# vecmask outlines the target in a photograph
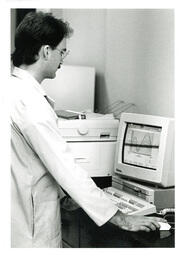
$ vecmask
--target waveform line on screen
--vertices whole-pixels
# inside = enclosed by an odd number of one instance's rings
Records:
[[[140,148],[138,147],[152,148],[159,148],[159,146],[157,145],[145,145],[139,144],[129,143],[125,143],[125,146],[137,147]]]

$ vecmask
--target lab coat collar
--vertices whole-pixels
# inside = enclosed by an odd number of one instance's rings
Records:
[[[25,79],[30,81],[37,91],[38,90],[43,96],[47,96],[45,92],[41,86],[33,76],[27,71],[17,67],[14,67],[12,74],[12,75],[24,80],[25,80]]]

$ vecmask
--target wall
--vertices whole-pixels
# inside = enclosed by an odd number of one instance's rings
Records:
[[[148,114],[168,116],[174,116],[174,15],[173,10],[162,9],[128,9],[91,9],[87,10],[71,9],[64,9],[62,13],[63,18],[68,21],[74,29],[74,34],[72,38],[68,40],[67,45],[71,50],[71,54],[65,62],[69,64],[95,66],[97,74],[96,81],[96,92],[95,109],[102,111],[107,104],[108,105],[117,100],[122,100],[135,103],[137,107],[137,112]]]
[[[14,38],[16,26],[16,13],[15,9],[11,9],[11,24],[10,22],[11,26],[11,35],[10,33],[11,39],[10,37],[11,41],[10,39],[11,43],[11,53],[13,52],[14,48]]]
[[[173,21],[173,12],[169,10],[108,10],[106,20],[107,28],[106,45],[107,49],[106,58],[106,73],[105,73],[108,95],[108,102],[111,102],[119,98],[134,102],[137,106],[138,111],[142,113],[167,116],[173,116],[174,112],[174,80],[173,75],[174,71],[173,62],[174,55],[173,36],[173,30],[174,26]]]

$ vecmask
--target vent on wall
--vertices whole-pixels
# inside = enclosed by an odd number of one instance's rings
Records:
[[[119,101],[116,101],[109,105],[104,108],[103,113],[106,114],[113,113],[114,117],[118,119],[120,119],[120,116],[122,112],[127,112],[131,113],[135,112],[136,107],[137,106],[133,103],[126,102],[122,100],[117,100]]]

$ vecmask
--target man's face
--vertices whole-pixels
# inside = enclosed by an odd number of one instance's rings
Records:
[[[55,78],[57,69],[59,69],[61,66],[63,62],[63,53],[67,52],[66,51],[66,41],[64,40],[62,40],[57,46],[55,49],[50,49],[50,56],[48,62],[48,66],[46,76],[46,78]]]

